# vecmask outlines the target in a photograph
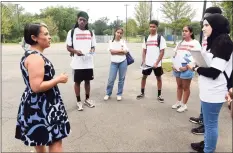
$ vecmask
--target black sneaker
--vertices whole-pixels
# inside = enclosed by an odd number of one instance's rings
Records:
[[[163,96],[158,96],[157,99],[160,103],[163,103],[164,102],[164,98],[161,97]]]
[[[144,98],[145,94],[141,94],[137,96],[136,99],[139,100],[143,98]]]
[[[195,143],[191,143],[191,148],[194,150],[199,152],[200,153],[204,153],[204,141],[200,141],[202,142]]]
[[[204,125],[202,125],[196,128],[193,128],[191,131],[193,134],[200,135],[204,134],[205,130]]]
[[[201,118],[190,117],[189,121],[193,123],[203,125],[203,121],[201,120],[199,119]]]

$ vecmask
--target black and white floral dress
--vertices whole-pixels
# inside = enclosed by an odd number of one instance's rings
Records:
[[[40,52],[35,51],[27,50],[21,60],[20,66],[22,73],[23,78],[26,85],[26,88],[22,96],[18,112],[15,138],[19,139],[23,141],[25,145],[30,146],[50,145],[54,142],[62,139],[68,136],[70,132],[70,125],[66,111],[58,87],[56,86],[44,92],[36,93],[33,92],[30,86],[28,72],[24,65],[25,60],[28,56],[32,54],[36,54],[40,55],[43,59],[45,63],[44,68],[45,73],[44,76],[44,81],[48,81],[54,78],[55,72],[54,68],[51,62],[44,56]]]

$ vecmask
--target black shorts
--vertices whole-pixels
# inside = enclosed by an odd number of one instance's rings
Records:
[[[75,69],[73,70],[74,82],[81,82],[85,80],[85,81],[89,81],[94,79],[93,69]]]
[[[163,68],[162,67],[158,67],[154,69],[154,68],[147,69],[142,71],[143,76],[144,75],[148,75],[147,76],[151,74],[152,70],[154,71],[154,75],[158,77],[163,75]]]

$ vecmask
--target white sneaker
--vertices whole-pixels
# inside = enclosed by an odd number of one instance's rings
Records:
[[[121,96],[117,96],[117,101],[121,101],[122,99],[122,97]]]
[[[172,105],[172,109],[176,109],[180,107],[181,105],[180,101],[179,103],[178,101],[176,104]]]
[[[105,95],[104,100],[106,101],[111,97],[109,95]]]
[[[95,107],[94,101],[89,99],[87,99],[84,101],[84,105],[89,106],[87,107],[91,108]]]
[[[183,112],[187,110],[187,105],[181,105],[177,110],[177,112]]]
[[[78,111],[82,111],[83,110],[83,106],[82,102],[77,102]]]

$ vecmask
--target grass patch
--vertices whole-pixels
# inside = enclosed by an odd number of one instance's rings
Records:
[[[172,70],[172,62],[164,62],[166,63],[162,63],[162,67],[165,72],[171,72]]]
[[[127,42],[132,43],[142,43],[143,41],[142,37],[141,37],[135,36],[137,37],[127,37]],[[126,40],[126,37],[122,38]]]
[[[16,43],[2,43],[2,45],[20,45],[22,44]]]
[[[177,46],[174,44],[167,43],[167,47],[175,48]]]

